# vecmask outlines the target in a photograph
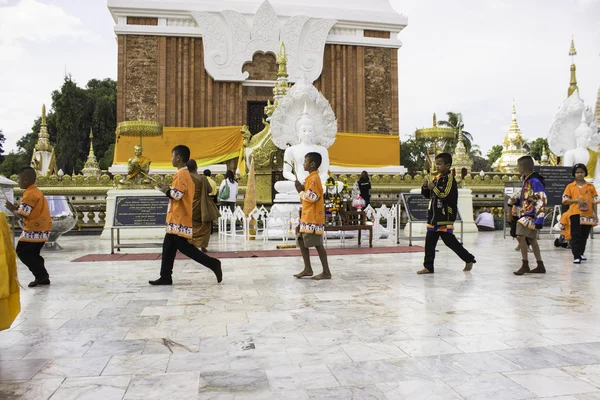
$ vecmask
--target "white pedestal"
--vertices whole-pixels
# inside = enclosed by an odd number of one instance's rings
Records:
[[[107,191],[106,208],[106,222],[101,237],[102,240],[111,240],[111,227],[113,226],[116,200],[117,196],[121,197],[125,196],[138,197],[163,196],[165,194],[155,189],[132,189],[116,190],[115,189]],[[142,228],[120,229],[120,235],[121,239],[125,239],[134,240],[139,239],[143,240],[152,239],[162,239],[165,234],[165,228],[148,228],[140,227]]]
[[[457,222],[454,225],[454,233],[460,233],[462,228],[464,233],[474,233],[478,232],[477,226],[475,225],[473,215],[473,203],[472,190],[464,188],[462,189],[458,189],[458,207],[463,223]],[[424,235],[426,232],[426,223],[412,223],[412,231],[413,235]],[[412,189],[410,193],[415,194],[420,194],[422,189],[418,189]],[[409,224],[407,224],[404,229],[407,235],[409,231]]]

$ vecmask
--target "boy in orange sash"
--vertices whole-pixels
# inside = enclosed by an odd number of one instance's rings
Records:
[[[18,208],[8,202],[5,207],[9,210],[16,216],[23,219],[23,229],[16,250],[18,257],[29,269],[35,277],[34,281],[30,282],[28,286],[33,287],[50,284],[49,275],[45,267],[45,260],[40,254],[45,242],[47,242],[52,228],[52,223],[49,209],[47,201],[43,194],[35,184],[36,180],[36,173],[34,169],[30,167],[25,167],[19,173],[18,183],[20,188],[25,190],[21,203]]]
[[[295,182],[296,189],[299,193],[302,204],[302,212],[298,229],[297,242],[301,252],[304,263],[304,270],[293,276],[300,278],[313,275],[310,259],[309,247],[315,247],[317,251],[323,267],[323,272],[312,278],[313,280],[331,279],[331,274],[328,263],[326,251],[323,244],[323,238],[325,218],[325,214],[323,186],[320,178],[318,169],[322,162],[322,158],[321,154],[314,152],[306,154],[304,162],[304,170],[310,173],[303,186],[299,181]]]
[[[166,219],[166,233],[163,244],[160,279],[148,282],[152,285],[172,285],[172,275],[175,258],[178,250],[183,254],[213,271],[219,284],[222,280],[221,261],[207,255],[187,241],[193,237],[192,218],[192,205],[194,197],[195,187],[191,176],[186,166],[190,156],[190,149],[183,145],[178,145],[172,149],[172,165],[179,169],[174,176],[171,186],[161,185],[160,189],[170,198],[169,207]]]

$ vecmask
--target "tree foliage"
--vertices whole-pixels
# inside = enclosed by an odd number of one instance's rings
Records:
[[[47,124],[51,142],[55,147],[58,168],[63,170],[66,174],[78,173],[82,170],[89,151],[89,132],[93,128],[94,138],[94,151],[97,157],[103,161],[102,168],[108,168],[112,163],[112,154],[106,155],[110,148],[113,153],[114,148],[116,123],[116,101],[117,83],[111,79],[91,79],[84,88],[79,87],[68,74],[59,89],[52,92],[52,101],[51,110],[47,116]],[[17,142],[18,150],[10,153],[10,162],[6,166],[4,161],[0,166],[0,173],[10,176],[23,167],[29,165],[41,126],[41,116],[34,121],[31,132],[25,135]]]
[[[447,112],[448,119],[446,120],[438,121],[438,126],[452,128],[455,132],[455,136],[452,140],[448,140],[445,144],[444,151],[449,152],[453,152],[458,142],[459,137],[463,136],[462,137],[466,150],[470,155],[473,142],[473,136],[468,132],[464,130],[464,124],[462,114],[453,112]]]
[[[4,135],[2,130],[0,128],[0,162],[2,162],[4,158],[4,152],[3,145],[6,139]]]
[[[548,148],[548,143],[546,138],[538,138],[534,140],[529,142],[528,143],[529,151],[529,155],[538,161],[541,160],[542,155],[544,150],[544,148]]]
[[[491,165],[495,163],[501,156],[503,150],[503,146],[501,145],[495,145],[488,151],[487,156],[487,158],[490,164]]]
[[[401,143],[401,149],[400,147],[401,156],[400,156],[402,165],[412,172],[422,171],[426,169],[427,149],[427,145],[424,141],[415,139],[410,139]]]

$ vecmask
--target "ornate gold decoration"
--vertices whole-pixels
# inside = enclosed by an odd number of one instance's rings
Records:
[[[160,123],[153,121],[147,121],[140,120],[136,121],[125,121],[118,124],[116,130],[117,138],[120,136],[135,136],[140,137],[140,144],[143,137],[158,137],[163,135],[163,127]]]
[[[454,139],[456,134],[455,130],[451,128],[438,127],[437,122],[436,114],[433,113],[433,126],[430,128],[423,128],[415,130],[415,138],[418,140],[422,140],[428,143],[427,167],[433,172],[435,169],[435,156],[442,147],[446,141]]]
[[[568,97],[569,97],[576,91],[578,91],[578,89],[576,77],[576,66],[574,60],[574,56],[577,54],[574,43],[574,42],[573,38],[571,41],[571,45],[569,53],[572,59],[572,63],[570,67],[571,74],[570,81],[570,85],[568,91]]]

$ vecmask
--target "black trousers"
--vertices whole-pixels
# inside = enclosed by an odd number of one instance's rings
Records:
[[[434,272],[434,268],[435,250],[439,239],[441,238],[446,246],[452,250],[465,262],[473,262],[476,258],[471,254],[469,253],[457,239],[454,234],[443,232],[439,232],[427,231],[425,245],[425,252],[424,267],[431,272]]]
[[[197,262],[214,271],[218,264],[218,260],[209,256],[195,247],[185,238],[172,234],[166,234],[163,243],[162,258],[160,275],[163,279],[172,280],[173,266],[178,249],[184,255]]]
[[[27,266],[34,276],[36,280],[43,280],[49,278],[49,275],[45,267],[45,259],[39,254],[45,243],[24,242],[19,240],[16,250],[16,252],[20,260]]]
[[[575,259],[579,259],[585,252],[587,241],[591,231],[592,227],[591,225],[582,225],[580,222],[580,215],[571,215],[570,218],[571,243],[572,249],[572,253]]]

